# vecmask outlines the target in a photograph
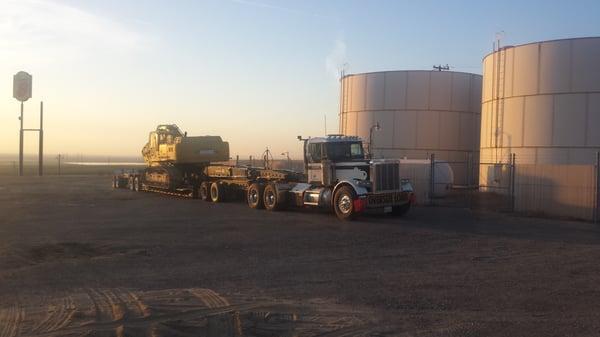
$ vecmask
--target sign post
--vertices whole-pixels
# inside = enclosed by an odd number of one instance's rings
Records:
[[[13,76],[13,97],[19,101],[20,101],[20,114],[19,121],[20,119],[19,148],[19,176],[23,176],[23,169],[24,171],[23,160],[24,134],[25,131],[39,131],[39,176],[43,175],[43,102],[40,103],[40,129],[24,129],[24,102],[32,97],[32,76],[26,72],[21,71]]]

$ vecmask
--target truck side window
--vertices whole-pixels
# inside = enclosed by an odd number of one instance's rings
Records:
[[[308,149],[310,156],[310,162],[313,163],[320,163],[322,154],[321,153],[321,144],[316,143],[318,144],[309,144],[309,148]]]

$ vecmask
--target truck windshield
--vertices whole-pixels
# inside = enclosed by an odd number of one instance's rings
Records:
[[[326,143],[326,150],[328,159],[333,161],[354,160],[360,160],[364,159],[364,155],[362,146],[362,142],[333,142],[331,143]]]

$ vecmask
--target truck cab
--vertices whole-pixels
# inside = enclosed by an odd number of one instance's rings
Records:
[[[344,219],[354,218],[358,213],[370,208],[381,208],[395,214],[402,214],[407,211],[414,200],[413,189],[409,182],[400,178],[399,160],[373,160],[367,159],[364,152],[362,140],[357,136],[329,135],[322,137],[303,139],[299,137],[304,143],[304,153],[305,173],[307,177],[307,184],[298,184],[291,192],[302,193],[302,200],[305,205],[312,205],[324,207],[332,207],[338,217]]]

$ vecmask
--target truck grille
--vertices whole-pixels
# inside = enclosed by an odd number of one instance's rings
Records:
[[[372,164],[371,172],[372,171],[371,177],[373,184],[373,192],[381,191],[400,190],[400,185],[399,162],[384,162],[378,163],[376,162]]]

